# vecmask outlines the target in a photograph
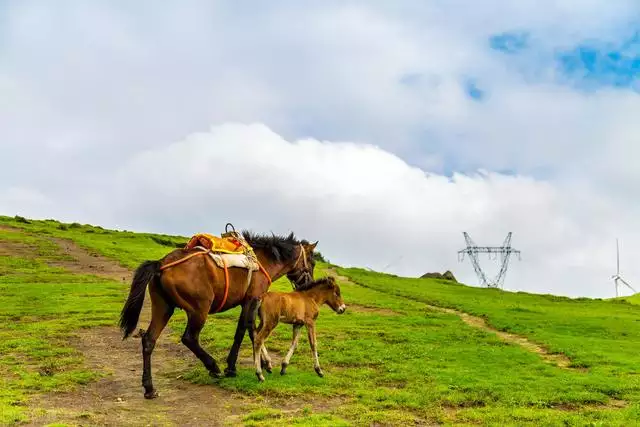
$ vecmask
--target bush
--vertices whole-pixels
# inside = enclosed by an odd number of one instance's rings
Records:
[[[187,243],[176,243],[169,239],[164,238],[157,236],[152,236],[154,235],[150,236],[151,240],[160,245],[169,247],[174,248],[180,248],[184,247]]]
[[[320,252],[314,252],[314,256],[313,257],[315,261],[320,262],[327,262],[323,256]]]
[[[15,221],[20,223],[27,224],[31,224],[31,221],[30,221],[25,218],[21,216],[16,215],[14,218]]]

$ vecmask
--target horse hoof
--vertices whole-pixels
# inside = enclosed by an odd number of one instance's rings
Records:
[[[231,370],[227,368],[225,370],[225,376],[228,377],[236,377],[237,375],[236,371],[235,370]]]
[[[214,378],[218,379],[223,377],[221,372],[219,372],[209,371],[209,375],[213,378]]]
[[[144,397],[147,399],[153,399],[158,397],[158,394],[156,390],[152,390],[152,391],[144,393]]]
[[[319,368],[315,368],[315,370],[318,376],[323,377],[324,375],[321,369],[321,368],[317,367]]]
[[[282,363],[281,368],[280,375],[284,375],[286,374],[286,370],[288,365],[286,363]]]
[[[264,382],[265,380],[264,376],[260,373],[256,373],[256,375],[258,379],[260,382]]]
[[[265,369],[268,374],[271,374],[272,372],[272,368],[270,367],[266,367]]]

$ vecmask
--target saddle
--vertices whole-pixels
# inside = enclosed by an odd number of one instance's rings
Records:
[[[194,234],[184,248],[186,250],[196,248],[207,252],[219,268],[232,267],[236,267],[246,269],[250,272],[257,271],[259,267],[258,261],[253,249],[243,237],[240,233],[236,232],[232,224],[228,223],[225,228],[225,232],[220,237],[205,233]],[[229,226],[233,229],[229,232]]]
[[[225,288],[224,293],[220,302],[215,309],[212,307],[210,313],[216,313],[223,307],[227,299],[230,284],[228,270],[229,267],[238,267],[247,270],[247,279],[246,284],[247,288],[250,286],[253,272],[259,270],[265,275],[271,285],[271,278],[267,271],[261,266],[253,249],[243,237],[242,235],[236,232],[232,224],[228,223],[225,228],[225,233],[220,237],[205,233],[199,233],[193,236],[185,246],[184,250],[198,249],[198,251],[187,255],[180,259],[161,266],[159,270],[163,270],[179,264],[193,257],[201,255],[209,255],[213,260],[216,265],[224,270],[225,282]],[[232,230],[227,230],[230,225]]]

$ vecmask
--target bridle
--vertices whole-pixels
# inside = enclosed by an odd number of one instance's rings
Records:
[[[300,252],[291,272],[287,274],[287,278],[289,279],[292,284],[292,288],[296,289],[297,285],[304,284],[309,282],[313,280],[312,272],[311,274],[308,270],[310,268],[308,267],[306,250],[302,244],[300,244]],[[295,272],[298,268],[298,267],[302,257],[303,268],[302,272]]]

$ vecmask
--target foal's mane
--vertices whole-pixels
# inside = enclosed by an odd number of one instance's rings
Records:
[[[328,277],[323,277],[319,279],[311,281],[307,284],[301,285],[296,288],[297,291],[302,291],[309,290],[322,285],[331,284],[335,284],[335,278],[331,276],[326,276]]]
[[[307,245],[310,243],[305,240],[298,240],[292,231],[287,237],[272,234],[271,236],[258,234],[245,230],[243,230],[242,235],[252,248],[264,250],[267,256],[268,256],[277,262],[290,262],[295,260],[296,254],[296,249],[300,244]]]

